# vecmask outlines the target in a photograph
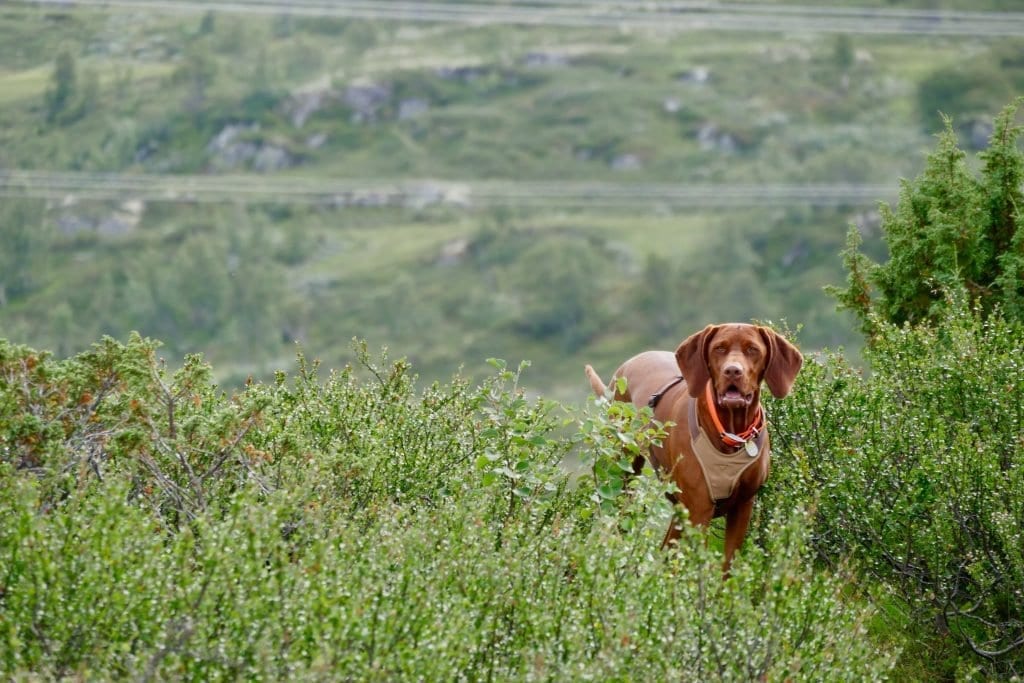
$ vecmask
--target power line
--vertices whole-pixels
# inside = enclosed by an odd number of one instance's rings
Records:
[[[17,0],[14,5],[56,7],[63,11],[88,7],[106,10],[143,10],[160,12],[262,14],[476,24],[502,24],[652,29],[682,31],[701,30],[979,36],[992,37],[1024,35],[1024,12],[939,11],[898,9],[785,5],[722,4],[711,2],[654,2],[638,4],[608,0],[541,0],[504,4],[485,3],[475,0],[465,2],[396,0],[295,0],[289,3],[278,0]]]
[[[78,200],[122,201],[134,199],[150,202],[189,203],[300,204],[339,208],[391,206],[418,208],[445,206],[473,209],[506,206],[530,208],[627,208],[635,210],[785,206],[802,205],[824,207],[873,205],[894,195],[896,184],[886,185],[832,183],[784,184],[628,183],[576,181],[458,181],[403,179],[330,179],[321,177],[275,176],[142,174],[11,170],[0,171],[0,197],[41,199],[57,201]]]

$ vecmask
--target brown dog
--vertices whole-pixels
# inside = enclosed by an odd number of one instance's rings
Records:
[[[613,391],[619,377],[626,378],[626,392],[615,392],[615,399],[653,407],[655,420],[674,423],[661,446],[652,446],[650,455],[654,468],[674,482],[679,490],[672,501],[684,505],[694,526],[707,526],[713,517],[726,516],[724,569],[728,571],[735,552],[746,536],[755,495],[766,480],[770,464],[769,442],[760,401],[760,385],[763,380],[776,398],[787,396],[802,365],[802,355],[790,342],[768,328],[746,324],[711,325],[683,341],[674,354],[667,351],[645,351],[621,364],[608,388],[589,364],[585,370],[594,391],[601,397]],[[662,544],[674,543],[682,531],[673,520]],[[642,466],[642,461],[633,464],[638,473]]]

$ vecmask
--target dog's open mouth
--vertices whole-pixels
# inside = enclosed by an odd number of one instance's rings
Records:
[[[744,393],[734,384],[729,384],[724,391],[720,392],[718,397],[718,401],[721,406],[731,408],[744,408],[749,406],[753,399],[753,393]]]

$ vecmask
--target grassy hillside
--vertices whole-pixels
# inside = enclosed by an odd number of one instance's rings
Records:
[[[892,184],[917,172],[941,122],[935,109],[953,112],[966,147],[983,147],[990,118],[1024,82],[1020,40],[944,37],[648,31],[561,27],[482,26],[241,15],[167,15],[17,7],[0,11],[0,168],[47,171],[246,175],[265,189],[287,178],[517,180],[738,184],[833,183]],[[491,355],[535,361],[537,388],[577,396],[582,360],[607,368],[641,347],[668,347],[708,320],[788,319],[808,348],[857,344],[850,319],[839,316],[819,288],[843,279],[837,254],[851,220],[863,228],[869,250],[882,257],[872,206],[677,208],[663,206],[467,207],[452,203],[403,208],[226,201],[216,206],[179,201],[96,201],[62,190],[46,201],[6,198],[0,212],[6,253],[0,290],[0,329],[6,337],[72,354],[103,333],[123,337],[132,328],[164,340],[169,359],[202,350],[230,383],[290,365],[296,343],[334,367],[350,358],[349,339],[360,336],[410,358],[427,377],[447,377],[461,365],[474,377]],[[73,77],[56,75],[62,58]]]

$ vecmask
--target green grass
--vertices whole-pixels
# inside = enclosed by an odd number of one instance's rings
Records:
[[[47,85],[52,69],[41,66],[36,68],[10,72],[0,72],[0,104],[9,104],[32,97],[41,97]]]
[[[170,75],[174,68],[171,64],[156,64],[148,62],[93,60],[84,60],[81,64],[83,69],[96,75],[99,79],[101,88],[108,93],[112,93],[115,89],[129,87],[121,81],[131,81],[135,82],[161,79]],[[0,106],[23,104],[30,100],[40,101],[47,89],[51,86],[53,68],[47,65],[18,71],[0,72]]]

